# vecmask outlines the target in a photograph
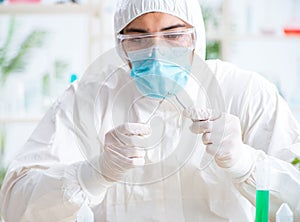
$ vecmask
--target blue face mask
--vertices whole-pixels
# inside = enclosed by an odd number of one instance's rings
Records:
[[[162,98],[174,95],[184,88],[187,83],[190,72],[190,53],[187,53],[187,49],[182,48],[174,50],[159,49],[152,49],[150,56],[147,48],[148,52],[147,56],[141,56],[141,51],[131,52],[128,54],[132,66],[131,75],[134,79],[137,87],[140,92],[144,95],[154,98]],[[145,50],[143,50],[143,55],[145,55]],[[139,60],[134,60],[134,58],[139,58]],[[157,53],[157,50],[161,51]],[[180,66],[178,63],[180,60]],[[160,50],[164,50],[163,52]]]

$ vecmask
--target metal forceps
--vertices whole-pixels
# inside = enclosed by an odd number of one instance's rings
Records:
[[[159,108],[163,102],[166,98],[167,96],[171,95],[175,96],[176,101],[184,108],[182,109],[186,109],[186,107],[179,99],[176,94],[172,94],[168,93],[167,95],[162,98],[162,99],[155,108],[150,115],[146,122],[143,123],[148,124],[149,124],[152,119],[154,116],[156,112]]]
[[[154,116],[156,112],[159,108],[163,102],[166,98],[166,96],[164,96],[161,101],[159,101],[158,105],[157,105],[150,115],[147,121],[143,123],[148,124],[149,124],[152,119]]]

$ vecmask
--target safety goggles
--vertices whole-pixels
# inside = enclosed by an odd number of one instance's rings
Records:
[[[195,28],[189,28],[183,30],[171,31],[151,33],[139,34],[117,34],[117,38],[122,47],[125,52],[130,52],[152,47],[152,46],[157,45],[167,47],[184,47],[190,49],[194,49],[195,45],[196,38],[195,33]]]

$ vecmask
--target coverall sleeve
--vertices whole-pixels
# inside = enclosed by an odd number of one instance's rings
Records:
[[[82,203],[86,200],[91,204],[96,204],[102,201],[110,184],[95,170],[84,159],[80,151],[77,146],[74,135],[72,135],[72,106],[74,98],[74,87],[72,84],[63,95],[46,114],[27,142],[10,165],[1,191],[0,202],[1,210],[3,217],[6,222],[25,221],[75,221],[76,214]]]
[[[279,94],[275,86],[257,75],[254,80],[248,83],[255,91],[248,91],[248,96],[244,103],[246,108],[241,117],[241,121],[243,130],[243,139],[245,143],[258,150],[262,150],[265,152],[259,152],[255,161],[259,161],[265,158],[269,159],[271,171],[270,176],[270,220],[275,221],[276,212],[283,202],[288,203],[294,214],[294,221],[300,221],[300,170],[292,165],[291,162],[294,158],[300,156],[300,128],[299,124],[292,114],[287,104]],[[255,169],[251,176],[243,184],[237,184],[242,194],[255,205],[255,190],[256,184]]]

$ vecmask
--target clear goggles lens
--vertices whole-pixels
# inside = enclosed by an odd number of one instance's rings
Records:
[[[153,47],[151,46],[157,45],[169,47],[183,47],[191,49],[194,49],[195,45],[195,31],[193,27],[188,29],[176,31],[160,32],[150,34],[118,34],[117,38],[119,42],[122,46],[125,52],[129,52],[143,49]]]

